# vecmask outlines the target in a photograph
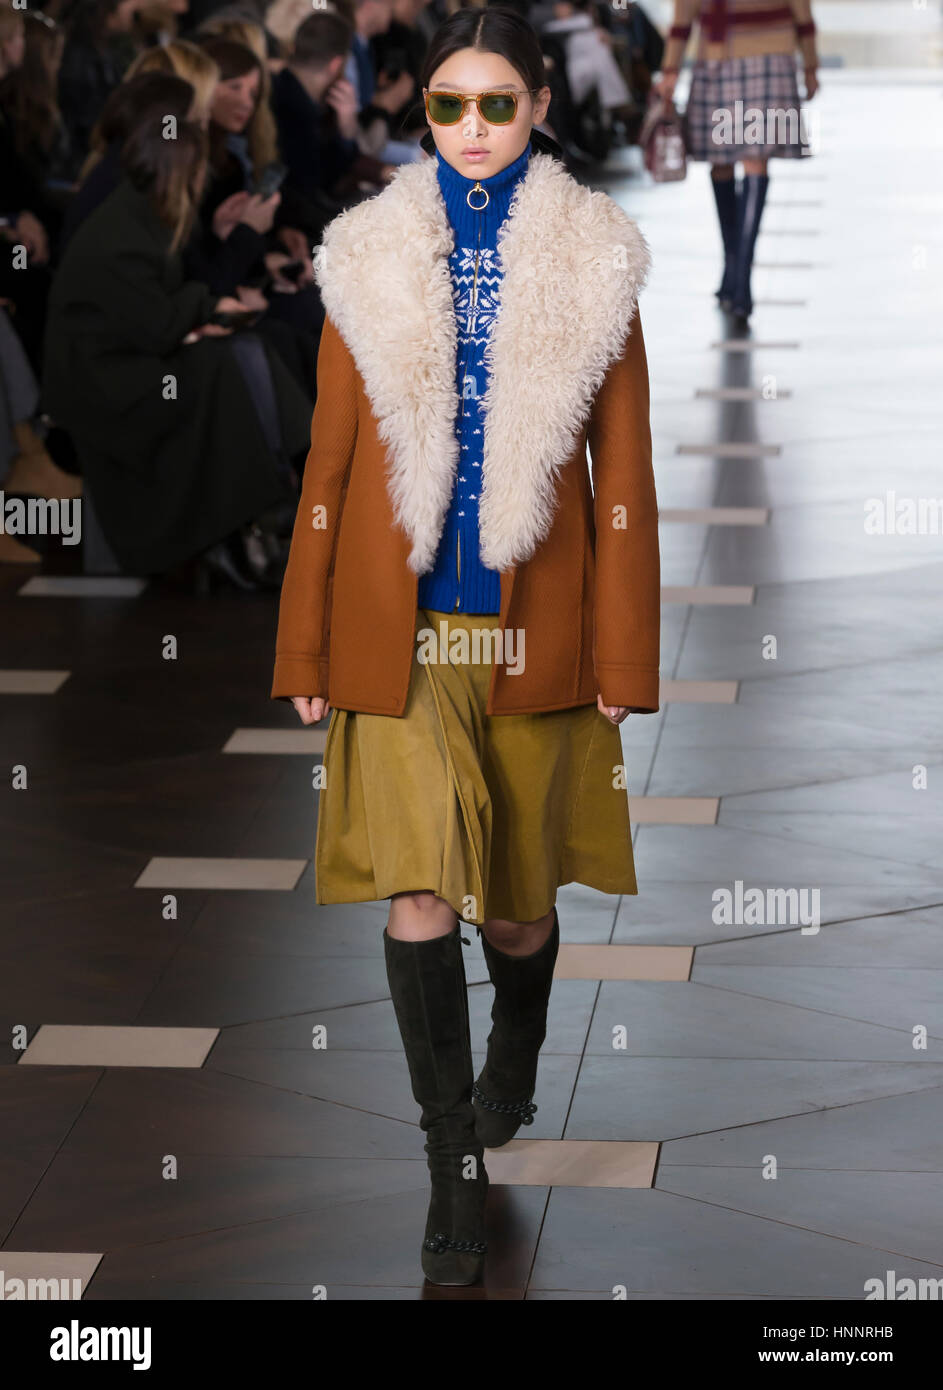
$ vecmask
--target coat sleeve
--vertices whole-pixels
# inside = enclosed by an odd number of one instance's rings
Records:
[[[587,431],[592,467],[596,540],[595,561],[594,663],[600,691],[605,704],[630,708],[641,713],[655,713],[659,707],[660,601],[660,562],[657,503],[652,461],[648,367],[640,319],[636,311],[621,356],[612,363],[595,400]]]
[[[330,620],[334,561],[346,488],[357,436],[356,368],[350,352],[329,315],[325,317],[320,340],[317,368],[317,400],[312,419],[310,449],[306,459],[303,482],[281,594],[276,642],[276,658],[270,699],[289,700],[293,697],[328,698]]]

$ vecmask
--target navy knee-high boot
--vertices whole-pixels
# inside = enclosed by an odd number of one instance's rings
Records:
[[[735,285],[740,213],[739,209],[740,195],[736,178],[722,179],[711,179],[724,248],[724,271],[720,288],[715,292],[722,309],[730,311]]]
[[[732,312],[745,321],[752,314],[751,277],[754,250],[766,197],[769,181],[768,175],[745,174],[741,197],[738,248],[732,308]]]

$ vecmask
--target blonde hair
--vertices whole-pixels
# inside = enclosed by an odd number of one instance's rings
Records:
[[[258,176],[267,165],[279,159],[277,124],[270,104],[271,84],[265,33],[261,25],[240,17],[227,18],[224,12],[208,19],[198,27],[200,36],[225,39],[249,49],[258,59],[261,79],[259,97],[246,133],[254,171]]]
[[[124,76],[125,81],[144,72],[157,71],[172,73],[188,81],[195,91],[195,107],[193,119],[200,121],[208,119],[214,92],[220,78],[219,68],[215,60],[198,45],[187,40],[175,39],[164,46],[156,45],[144,50],[131,63]]]

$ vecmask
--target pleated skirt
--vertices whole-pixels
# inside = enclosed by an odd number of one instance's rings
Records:
[[[557,887],[574,880],[608,894],[637,894],[627,787],[619,729],[593,705],[535,714],[485,715],[493,655],[491,642],[475,638],[476,629],[500,630],[497,616],[417,609],[416,644],[405,712],[399,717],[332,709],[326,740],[315,850],[316,899],[319,904],[381,900],[403,891],[431,891],[447,901],[464,921],[480,926],[489,917],[528,923],[546,915],[555,904]],[[422,631],[435,633],[435,641],[422,643]]]
[[[695,160],[705,160],[713,164],[729,164],[746,159],[809,157],[811,150],[806,137],[794,56],[780,53],[711,61],[695,62],[683,124],[688,155]]]

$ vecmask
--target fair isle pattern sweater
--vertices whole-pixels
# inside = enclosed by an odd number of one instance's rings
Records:
[[[490,379],[483,354],[493,331],[500,304],[500,285],[503,277],[496,234],[508,216],[513,194],[527,171],[532,146],[528,143],[521,155],[506,168],[480,182],[491,200],[481,212],[468,206],[467,195],[477,181],[473,172],[467,177],[453,168],[436,150],[438,181],[454,236],[454,248],[449,258],[457,332],[456,385],[457,395],[456,430],[459,446],[457,474],[433,569],[418,579],[418,607],[446,612],[498,613],[500,609],[500,573],[480,563],[478,505],[482,482],[483,432],[481,401]],[[476,206],[484,200],[479,193],[471,197]]]
[[[777,53],[794,54],[798,48],[806,68],[817,67],[816,30],[809,0],[702,0],[675,0],[674,13],[662,61],[662,72],[667,73],[679,71],[694,22],[698,24],[697,61],[712,61]]]

